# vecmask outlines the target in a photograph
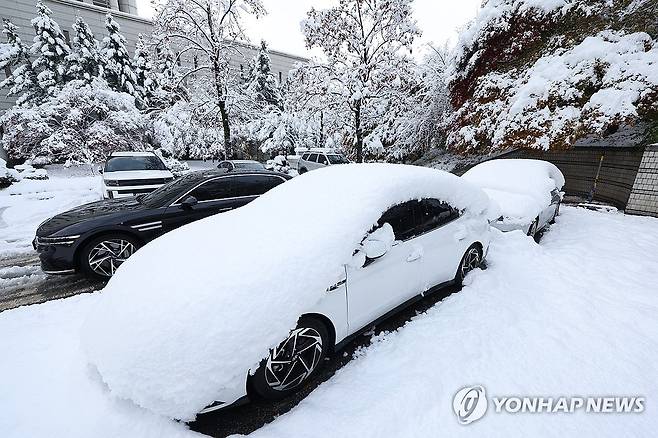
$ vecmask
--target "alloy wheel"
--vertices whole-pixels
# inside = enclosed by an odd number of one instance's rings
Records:
[[[265,372],[265,380],[268,386],[277,391],[284,391],[296,387],[306,379],[318,365],[322,357],[323,348],[321,334],[313,328],[303,327],[292,331],[289,337],[278,346],[271,351],[266,363]]]
[[[120,265],[136,251],[135,246],[129,241],[122,239],[108,239],[100,242],[91,249],[88,256],[88,263],[93,272],[104,277],[112,277]]]
[[[474,248],[469,249],[463,259],[462,265],[460,269],[462,279],[465,278],[468,273],[475,269],[479,267],[481,262],[481,258],[480,253],[478,249],[473,247]]]

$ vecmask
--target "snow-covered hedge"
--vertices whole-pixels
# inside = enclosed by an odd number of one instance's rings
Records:
[[[10,156],[16,159],[37,159],[40,163],[91,162],[103,160],[110,152],[117,150],[144,150],[148,145],[148,119],[137,110],[133,96],[111,90],[105,81],[96,78],[90,85],[81,81],[71,81],[58,93],[32,108],[14,107],[5,113],[0,120],[5,125],[6,131],[1,143]]]
[[[419,167],[381,164],[346,164],[310,172],[279,186],[242,208],[198,221],[171,232],[149,243],[127,261],[110,281],[83,328],[83,342],[89,357],[115,396],[130,399],[141,406],[170,417],[190,420],[201,409],[215,399],[222,388],[233,388],[250,368],[254,369],[270,348],[285,338],[301,314],[323,297],[328,286],[339,280],[363,237],[388,207],[406,200],[425,197],[437,197],[459,208],[479,213],[488,209],[489,200],[481,190],[456,176],[441,171]],[[304,209],[298,209],[300,199],[305,199]]]
[[[0,188],[5,188],[14,183],[19,181],[20,177],[18,173],[14,170],[7,168],[5,159],[0,158]]]

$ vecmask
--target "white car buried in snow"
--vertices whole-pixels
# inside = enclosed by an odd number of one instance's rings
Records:
[[[84,326],[83,343],[90,359],[113,394],[163,415],[184,420],[193,419],[198,412],[222,408],[249,397],[280,398],[294,392],[314,374],[324,358],[374,322],[440,286],[462,280],[469,271],[478,267],[487,253],[490,236],[489,200],[483,191],[459,177],[435,169],[389,164],[349,164],[317,170],[283,184],[242,208],[194,222],[150,242],[126,262],[108,284]]]
[[[468,171],[461,177],[482,188],[500,211],[501,216],[491,225],[503,231],[521,230],[530,236],[534,237],[536,233],[542,230],[552,223],[559,212],[562,196],[561,190],[565,182],[564,176],[556,166],[546,161],[526,159],[499,159],[485,162],[477,165]]]

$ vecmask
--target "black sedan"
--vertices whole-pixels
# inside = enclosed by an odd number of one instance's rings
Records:
[[[265,171],[244,171],[219,169],[209,171],[193,172],[159,188],[151,193],[129,198],[104,200],[84,205],[53,217],[40,225],[37,230],[33,245],[39,253],[42,270],[49,274],[69,274],[80,272],[103,278],[110,278],[119,266],[138,249],[146,243],[167,232],[194,221],[243,206],[267,191],[291,178],[287,174]]]

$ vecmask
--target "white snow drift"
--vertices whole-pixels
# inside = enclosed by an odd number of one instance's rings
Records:
[[[294,179],[274,189],[243,208],[198,221],[167,234],[147,245],[127,261],[109,283],[85,327],[84,343],[91,363],[95,365],[113,393],[161,414],[175,418],[188,419],[216,398],[221,390],[231,388],[264,357],[269,349],[285,338],[301,314],[321,299],[328,286],[339,280],[361,240],[388,207],[410,199],[429,197],[441,199],[458,208],[480,213],[488,209],[488,199],[481,190],[451,174],[421,167],[380,164],[352,164],[329,167]]]
[[[518,159],[500,159],[484,162],[474,167],[465,173],[462,177],[483,189],[491,199],[507,223],[514,224],[530,224],[551,202],[551,190],[560,189],[564,186],[565,180],[560,170],[554,164],[540,160]]]

